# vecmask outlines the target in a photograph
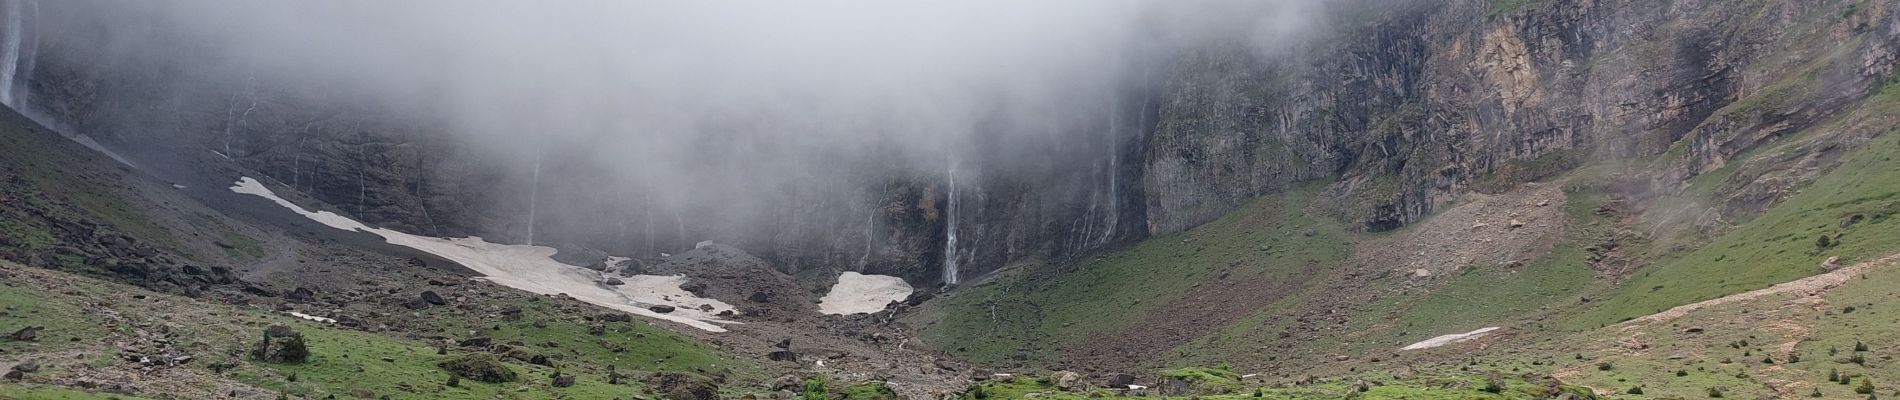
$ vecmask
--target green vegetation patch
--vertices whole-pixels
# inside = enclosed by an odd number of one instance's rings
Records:
[[[1576,328],[1592,328],[1656,312],[1680,305],[1769,286],[1822,272],[1820,264],[1830,256],[1840,256],[1846,265],[1900,251],[1900,164],[1893,156],[1900,153],[1900,135],[1889,134],[1876,139],[1846,157],[1842,165],[1775,207],[1686,256],[1646,270],[1612,292],[1607,299],[1571,323]]]
[[[1017,271],[1007,271],[990,283],[964,288],[951,297],[938,300],[937,320],[917,324],[932,342],[960,357],[980,363],[996,363],[1019,357],[1036,358],[1045,356],[1065,344],[1095,335],[1119,331],[1179,300],[1200,284],[1222,276],[1262,276],[1293,288],[1314,277],[1311,271],[1343,261],[1350,253],[1350,242],[1343,226],[1304,208],[1318,199],[1319,185],[1310,185],[1287,193],[1266,196],[1223,218],[1185,232],[1157,236],[1125,250],[1105,254],[1069,268],[1052,265],[1019,266]],[[1032,274],[1052,277],[1033,281],[1021,277]]]
[[[0,353],[11,353],[53,351],[74,347],[102,336],[107,332],[97,315],[68,302],[53,301],[45,291],[19,286],[13,281],[0,286]],[[43,327],[35,341],[15,341],[3,337],[30,326]],[[25,268],[14,264],[2,264],[3,268]]]

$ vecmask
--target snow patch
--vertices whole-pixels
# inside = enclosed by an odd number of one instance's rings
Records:
[[[287,312],[292,316],[307,320],[325,323],[336,323],[335,319],[311,315],[293,311]]]
[[[891,302],[904,300],[909,297],[913,290],[903,279],[894,276],[868,275],[848,271],[842,273],[829,293],[820,299],[819,306],[820,313],[837,315],[848,314],[873,313],[884,310]]]
[[[712,332],[725,332],[718,324],[738,323],[718,318],[719,312],[737,312],[732,306],[716,300],[700,298],[678,287],[686,280],[684,276],[637,275],[623,278],[625,285],[615,286],[600,284],[606,277],[600,272],[564,264],[551,259],[557,250],[552,247],[490,243],[479,237],[443,238],[419,236],[388,229],[370,227],[347,217],[326,211],[313,212],[280,197],[255,179],[243,177],[230,188],[234,192],[263,197],[308,218],[336,229],[365,232],[380,236],[388,243],[411,248],[447,259],[483,275],[483,279],[512,288],[545,295],[563,294],[585,302],[647,317],[672,321]],[[677,308],[669,313],[657,313],[648,308],[655,305],[669,305]]]
[[[1483,336],[1493,331],[1500,329],[1499,327],[1486,327],[1469,332],[1460,334],[1452,334],[1435,337],[1427,340],[1418,342],[1404,347],[1400,350],[1413,350],[1433,348],[1472,340]]]

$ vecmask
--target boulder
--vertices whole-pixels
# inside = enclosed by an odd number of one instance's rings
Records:
[[[490,346],[492,342],[492,339],[485,337],[474,337],[459,341],[457,344],[462,347],[481,348],[485,348]]]
[[[655,305],[648,307],[649,310],[658,313],[669,313],[675,311],[676,307],[669,305]]]
[[[438,367],[464,379],[469,379],[489,383],[502,383],[511,382],[517,380],[517,374],[492,354],[484,353],[471,353],[460,357],[438,363]]]
[[[1082,375],[1072,371],[1058,371],[1050,376],[1060,390],[1073,391],[1080,389],[1082,385]]]
[[[1115,388],[1125,388],[1136,383],[1136,377],[1133,375],[1122,373],[1113,373],[1105,376],[1103,380],[1103,386]]]
[[[798,354],[788,350],[779,350],[768,353],[768,360],[790,362],[796,363],[798,360]]]
[[[572,387],[576,382],[576,378],[572,375],[564,375],[557,371],[551,376],[551,386],[559,388]]]
[[[42,326],[26,326],[12,333],[7,338],[14,341],[37,341],[38,335],[39,332],[45,328]]]
[[[669,400],[718,400],[718,386],[709,379],[695,375],[682,373],[668,372],[659,372],[651,376],[648,380],[649,385],[657,391],[662,398]]]
[[[425,291],[419,294],[419,299],[433,305],[444,305],[448,304],[448,301],[434,291]]]
[[[23,373],[32,373],[36,372],[41,368],[37,361],[27,360],[29,361],[24,361],[12,367],[12,371],[17,371]]]
[[[693,282],[688,282],[679,286],[681,289],[698,297],[708,297],[706,293],[708,286],[705,282],[691,281]]]
[[[603,251],[591,249],[583,246],[569,244],[565,244],[557,247],[557,253],[550,257],[554,260],[561,263],[578,267],[587,267],[592,265],[601,264],[607,260],[608,254]]]
[[[612,286],[620,286],[625,284],[625,282],[618,278],[608,277],[601,282],[602,284]]]
[[[292,291],[286,294],[285,298],[289,301],[299,303],[308,303],[316,301],[316,292],[311,288],[299,286]]]

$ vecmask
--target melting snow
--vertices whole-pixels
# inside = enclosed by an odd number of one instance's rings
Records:
[[[1466,341],[1481,337],[1493,331],[1500,329],[1499,327],[1486,327],[1469,332],[1460,334],[1454,334],[1439,336],[1403,347],[1401,350],[1413,350],[1433,348]]]
[[[846,314],[873,313],[886,309],[889,303],[906,299],[914,289],[899,277],[876,275],[867,275],[847,271],[840,275],[837,282],[828,294],[820,299],[819,308],[822,314]]]
[[[563,294],[585,302],[652,318],[663,319],[714,332],[725,332],[718,324],[737,323],[717,318],[718,313],[734,310],[732,306],[716,300],[700,298],[678,287],[686,280],[684,276],[639,275],[623,278],[625,285],[611,286],[598,283],[606,278],[600,272],[559,263],[550,258],[557,250],[550,247],[490,243],[478,237],[456,238],[440,238],[419,236],[388,229],[373,228],[344,216],[326,211],[309,211],[276,195],[255,179],[243,177],[230,188],[234,192],[264,197],[299,214],[336,229],[365,232],[381,236],[385,241],[442,257],[475,271],[491,282],[518,289],[545,295]],[[670,305],[676,307],[675,311],[660,314],[647,308],[654,305]]]
[[[312,321],[327,323],[336,323],[335,319],[311,315],[293,311],[292,310],[289,314],[296,317]]]

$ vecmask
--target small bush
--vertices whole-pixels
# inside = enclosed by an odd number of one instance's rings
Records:
[[[821,374],[805,380],[803,384],[804,389],[801,398],[805,400],[824,400],[828,399],[829,395],[826,383],[827,377]]]
[[[1875,388],[1870,379],[1863,378],[1859,386],[1856,387],[1854,391],[1858,394],[1874,394]]]
[[[1638,386],[1637,387],[1633,387],[1626,392],[1627,394],[1636,395],[1640,395],[1644,394],[1642,387]]]
[[[1676,371],[1676,376],[1679,377],[1684,377],[1688,375],[1688,372],[1685,370],[1680,370]]]
[[[1865,352],[1869,351],[1868,346],[1863,342],[1858,341],[1855,343],[1854,350],[1856,352]]]
[[[251,352],[254,359],[265,362],[278,364],[301,363],[307,361],[309,354],[305,341],[301,334],[286,326],[274,325],[265,330],[263,337]]]
[[[1596,365],[1600,371],[1609,371],[1614,368],[1613,364],[1609,362],[1601,362]]]
[[[1723,393],[1717,388],[1712,387],[1707,389],[1707,396],[1710,398],[1722,398],[1724,397]]]

